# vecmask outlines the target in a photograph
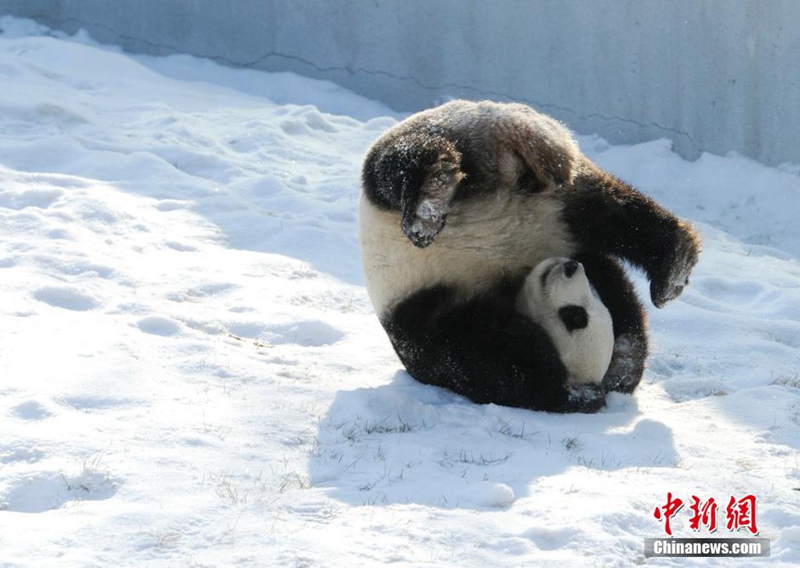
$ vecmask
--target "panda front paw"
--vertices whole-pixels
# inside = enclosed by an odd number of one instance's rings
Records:
[[[671,252],[665,256],[659,270],[651,277],[650,290],[651,300],[656,307],[661,308],[670,301],[678,297],[689,283],[689,277],[699,258],[700,246],[700,239],[694,230],[687,223],[679,222],[672,237],[673,242]]]
[[[459,168],[460,156],[441,155],[439,160],[430,167],[420,191],[420,197],[417,205],[402,217],[402,230],[412,243],[419,248],[424,248],[431,244],[434,238],[445,226],[447,217],[456,188],[465,175]]]

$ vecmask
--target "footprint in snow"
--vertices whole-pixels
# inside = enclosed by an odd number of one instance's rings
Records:
[[[61,189],[32,189],[20,192],[10,191],[0,191],[0,207],[15,210],[22,210],[30,207],[44,209],[48,208],[61,198],[64,193]]]
[[[322,347],[336,343],[346,336],[342,331],[326,323],[316,320],[302,320],[275,324],[265,324],[259,321],[243,321],[223,322],[223,328],[229,333],[236,337],[263,342],[269,345],[288,345],[292,344],[304,347]]]
[[[87,311],[95,309],[100,306],[100,302],[91,296],[78,289],[64,286],[65,287],[43,287],[33,292],[33,297],[39,301],[55,307],[76,311]]]
[[[165,246],[176,251],[181,252],[195,252],[199,249],[193,245],[184,242],[172,241],[165,241]]]
[[[282,344],[294,344],[305,347],[321,347],[333,344],[344,338],[345,334],[340,330],[324,322],[312,320],[308,320],[282,324],[273,325],[265,327],[265,335],[270,343],[275,345]]]
[[[743,279],[737,280],[728,279],[714,276],[703,276],[693,280],[692,285],[695,290],[718,303],[726,304],[748,305],[757,300],[761,294],[765,293],[765,287],[763,283],[753,280],[747,280]]]
[[[29,463],[35,463],[41,460],[45,457],[45,453],[41,450],[35,447],[18,447],[10,447],[7,451],[0,453],[0,463],[7,464],[18,463],[22,462]]]
[[[103,472],[86,468],[76,475],[67,475],[61,472],[42,472],[38,474],[19,477],[12,482],[5,492],[0,493],[0,510],[29,513],[39,513],[57,509],[71,501],[103,500],[112,497],[118,491],[118,483]]]
[[[181,332],[181,324],[177,321],[166,316],[153,315],[144,318],[138,321],[136,325],[142,332],[154,335],[167,336],[175,336]]]
[[[52,413],[44,405],[37,401],[33,400],[30,400],[19,404],[12,409],[14,415],[18,418],[25,420],[40,420],[52,416]]]

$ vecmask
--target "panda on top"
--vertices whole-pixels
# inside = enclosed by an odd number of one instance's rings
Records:
[[[406,370],[418,381],[447,388],[478,403],[490,403],[556,412],[594,412],[604,405],[607,391],[632,392],[641,379],[649,349],[644,309],[619,261],[623,259],[644,270],[649,280],[651,301],[659,308],[678,296],[688,283],[689,274],[699,258],[700,240],[693,228],[626,183],[615,178],[582,155],[568,131],[560,123],[522,104],[454,101],[409,117],[384,133],[368,151],[363,167],[359,217],[360,242],[368,292],[381,322]]]

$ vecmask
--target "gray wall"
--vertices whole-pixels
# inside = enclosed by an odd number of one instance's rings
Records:
[[[564,121],[578,133],[599,133],[613,142],[622,143],[665,137],[672,139],[679,153],[692,159],[704,150],[721,154],[734,150],[769,164],[800,161],[796,140],[800,129],[800,0],[785,0],[0,0],[0,12],[33,18],[54,28],[72,32],[84,28],[99,42],[118,44],[128,51],[153,54],[190,53],[235,66],[294,72],[333,81],[403,111],[420,109],[450,97],[524,101]]]

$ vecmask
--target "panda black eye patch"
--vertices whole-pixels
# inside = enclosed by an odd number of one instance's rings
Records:
[[[572,332],[578,329],[585,329],[588,325],[588,313],[584,307],[576,305],[569,305],[560,308],[558,312],[560,318],[569,332]]]
[[[553,262],[542,274],[540,278],[541,284],[543,288],[547,286],[547,280],[552,272],[560,262]]]

